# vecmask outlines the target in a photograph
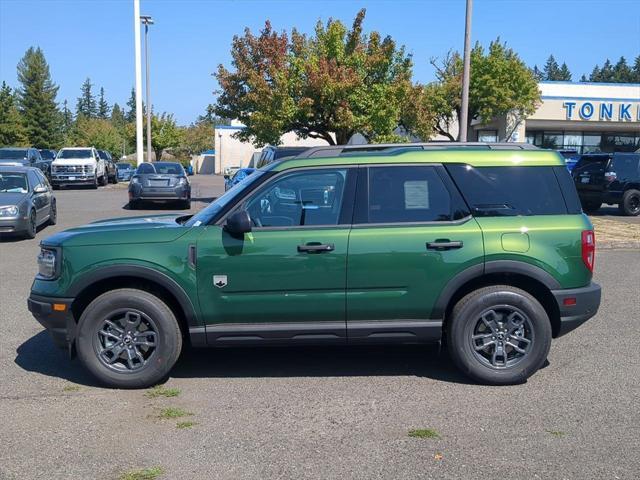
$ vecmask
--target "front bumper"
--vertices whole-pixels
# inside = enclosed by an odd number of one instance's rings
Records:
[[[95,181],[95,176],[93,173],[89,174],[80,173],[76,174],[59,174],[53,173],[51,176],[51,183],[57,185],[62,185],[93,184]]]
[[[560,324],[559,329],[555,336],[560,337],[580,326],[596,314],[600,305],[601,297],[601,286],[592,282],[589,286],[572,289],[552,290],[551,292],[554,296],[558,305],[560,313]]]
[[[28,217],[21,213],[19,216],[7,218],[7,217],[0,219],[0,234],[5,233],[18,233],[27,231],[29,227],[28,222]]]
[[[71,305],[74,299],[72,298],[58,298],[41,296],[31,293],[27,301],[28,308],[34,317],[41,325],[45,327],[50,334],[54,342],[58,347],[71,350],[75,339],[76,331],[76,323],[71,310]]]
[[[145,200],[160,201],[183,200],[190,198],[191,192],[191,187],[188,185],[178,185],[174,187],[149,187],[138,184],[131,184],[129,188],[129,200]]]

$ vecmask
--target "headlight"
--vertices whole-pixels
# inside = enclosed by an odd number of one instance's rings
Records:
[[[38,274],[41,278],[48,279],[52,279],[56,276],[57,270],[57,250],[45,247],[41,247],[41,250],[37,258],[38,268]]]
[[[185,177],[180,177],[178,181],[178,185],[187,185],[188,183],[187,178]]]
[[[18,206],[7,206],[3,207],[0,207],[0,217],[14,217],[18,215],[19,211],[17,207]]]
[[[139,178],[135,176],[131,178],[131,183],[134,184],[140,183]]]

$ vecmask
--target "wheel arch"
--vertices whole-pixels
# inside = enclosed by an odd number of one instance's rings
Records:
[[[79,319],[82,312],[91,301],[101,294],[107,291],[122,288],[134,288],[147,291],[158,296],[164,300],[175,314],[185,339],[189,339],[189,329],[198,326],[199,322],[193,303],[182,287],[172,279],[166,275],[150,268],[136,265],[118,265],[116,266],[104,267],[79,277],[69,288],[67,295],[74,298],[71,308],[75,319]]]
[[[523,262],[507,260],[501,260],[473,266],[461,272],[450,280],[440,294],[430,317],[443,319],[443,333],[447,328],[447,324],[450,319],[452,310],[456,303],[466,295],[476,289],[492,285],[506,284],[519,288],[529,293],[539,301],[547,313],[551,322],[553,337],[557,336],[560,329],[560,312],[556,301],[551,291],[562,288],[557,280],[547,272],[539,267]]]

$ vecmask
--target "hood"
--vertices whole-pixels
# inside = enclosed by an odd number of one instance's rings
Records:
[[[67,159],[56,159],[51,163],[56,166],[61,165],[75,165],[94,164],[95,160],[91,158],[69,158]]]
[[[185,215],[173,214],[165,215],[129,217],[107,219],[72,228],[56,234],[44,240],[44,244],[55,246],[76,246],[142,243],[150,244],[174,241],[190,229],[178,223],[176,219]]]
[[[0,206],[12,206],[12,205],[16,206],[20,203],[27,197],[28,193],[24,193],[0,192]]]

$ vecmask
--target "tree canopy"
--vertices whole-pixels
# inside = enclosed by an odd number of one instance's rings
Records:
[[[635,58],[633,66],[629,66],[624,56],[621,56],[614,66],[609,59],[606,59],[602,66],[596,65],[589,76],[588,81],[595,82],[620,83],[640,83],[640,54]],[[587,77],[583,74],[582,81],[587,81]]]
[[[389,36],[383,38],[378,32],[363,34],[364,9],[357,14],[350,30],[338,20],[317,23],[314,36],[307,36],[294,29],[291,34],[275,32],[268,21],[257,36],[247,28],[242,36],[235,36],[232,45],[232,71],[219,64],[216,76],[221,87],[214,112],[221,117],[238,119],[247,126],[237,134],[240,139],[253,142],[257,145],[278,144],[283,133],[293,131],[304,138],[322,138],[330,144],[346,143],[353,134],[360,133],[372,142],[385,141],[392,137],[397,127],[402,126],[410,133],[415,130],[428,131],[421,122],[432,120],[423,113],[417,114],[411,95],[419,93],[411,83],[412,57]]]
[[[91,82],[90,78],[87,78],[81,87],[81,96],[77,99],[76,108],[76,116],[83,116],[87,118],[93,118],[97,116],[98,110],[96,99],[92,91],[93,84]]]
[[[15,98],[11,88],[3,81],[0,90],[0,146],[28,146],[28,139],[26,130],[23,125],[16,104]]]

